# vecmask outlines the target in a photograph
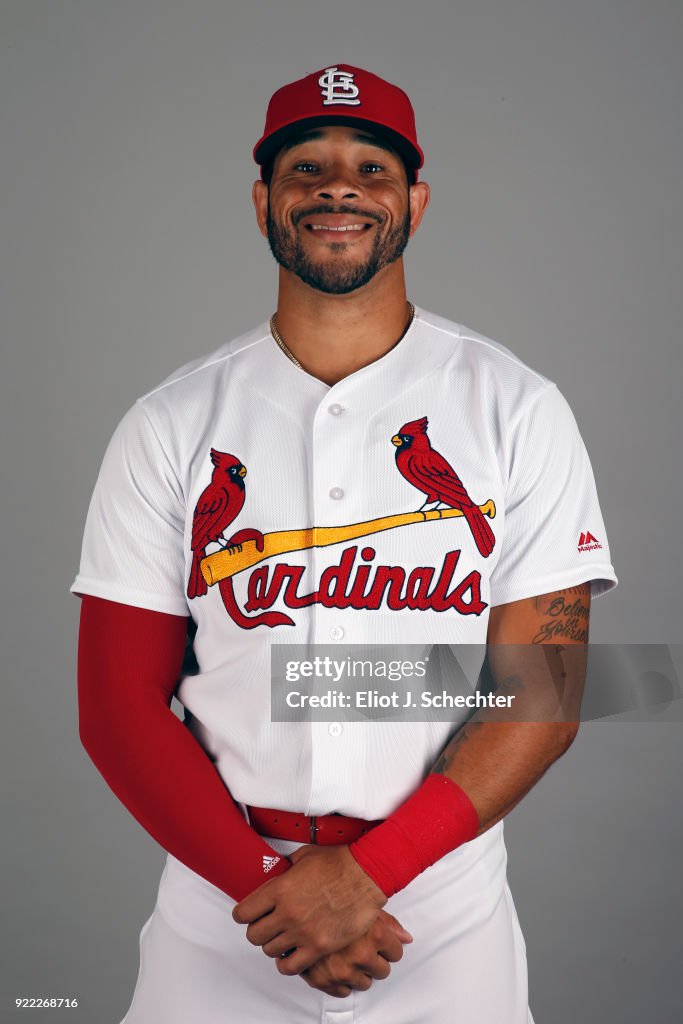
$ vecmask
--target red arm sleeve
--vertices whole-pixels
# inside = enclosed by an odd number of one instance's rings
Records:
[[[171,709],[171,699],[180,675],[186,639],[187,618],[120,604],[85,595],[82,599],[78,657],[79,732],[82,744],[111,789],[148,833],[176,858],[238,902],[267,880],[291,867],[287,858],[276,853],[247,823],[208,756]]]

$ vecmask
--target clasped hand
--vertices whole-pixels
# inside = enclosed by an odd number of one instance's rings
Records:
[[[404,944],[413,940],[396,919],[382,910],[387,897],[357,863],[346,846],[322,847],[309,845],[301,847],[288,856],[293,866],[285,873],[265,883],[233,908],[233,920],[247,925],[246,937],[254,945],[261,946],[266,955],[275,959],[278,971],[285,975],[302,975],[307,984],[343,998],[354,988],[366,990],[374,979],[386,978],[391,969],[389,963],[401,960]]]

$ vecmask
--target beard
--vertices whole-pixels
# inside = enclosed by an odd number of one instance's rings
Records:
[[[267,235],[272,254],[279,265],[293,273],[304,283],[321,292],[340,295],[349,293],[365,285],[384,267],[397,260],[403,253],[409,240],[410,224],[409,206],[403,219],[385,236],[377,229],[372,248],[366,256],[353,260],[349,258],[332,259],[316,261],[306,253],[294,228],[305,215],[339,213],[368,216],[356,208],[344,207],[336,209],[321,206],[299,214],[294,227],[290,228],[277,223],[272,216],[269,195],[267,215]],[[329,245],[332,251],[344,252],[347,243],[342,242]]]

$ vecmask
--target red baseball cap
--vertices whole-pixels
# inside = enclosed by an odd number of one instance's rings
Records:
[[[368,71],[345,64],[336,64],[314,72],[277,90],[271,98],[268,106],[264,132],[253,150],[254,160],[262,167],[293,134],[320,124],[358,125],[374,132],[396,149],[417,179],[417,170],[424,164],[424,155],[417,141],[414,112],[411,102],[403,90]]]

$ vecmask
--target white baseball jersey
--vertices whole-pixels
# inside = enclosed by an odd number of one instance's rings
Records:
[[[492,606],[590,581],[593,598],[617,585],[590,462],[569,406],[557,387],[497,342],[419,308],[406,334],[389,353],[330,387],[296,366],[277,346],[266,323],[184,367],[137,401],[117,427],[106,453],[88,513],[80,570],[71,591],[195,619],[198,674],[183,679],[176,695],[189,713],[188,724],[238,802],[320,815],[334,811],[375,820],[387,816],[416,789],[455,730],[449,722],[270,722],[270,644],[297,642],[347,644],[484,644]],[[399,471],[393,439],[405,424],[423,421],[432,448],[451,466],[472,502],[484,509],[493,536],[491,551],[478,541],[465,516],[429,519],[408,516],[433,497]],[[506,882],[501,824],[447,857],[457,905],[466,909],[476,891],[479,909],[497,907]],[[208,557],[243,529],[269,534],[294,531],[285,549],[189,596],[195,554]],[[211,511],[211,482],[230,472],[233,497]],[[197,508],[214,526],[200,538],[193,524]],[[464,868],[478,864],[478,886]]]

